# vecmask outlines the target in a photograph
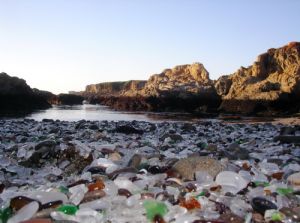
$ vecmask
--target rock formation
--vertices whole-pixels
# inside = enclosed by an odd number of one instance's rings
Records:
[[[0,109],[0,113],[7,115],[14,113],[23,114],[31,111],[34,109],[43,109],[51,107],[51,106],[42,96],[32,89],[26,84],[25,80],[10,76],[5,73],[0,73],[0,102],[1,104]]]
[[[60,94],[58,95],[57,96],[57,100],[56,105],[80,105],[82,104],[84,100],[83,96],[72,94]]]
[[[94,85],[88,85],[85,92],[83,94],[89,102],[96,102],[110,106],[116,109],[129,110],[140,110],[163,111],[194,111],[201,112],[217,108],[220,102],[220,98],[216,92],[213,83],[209,78],[209,74],[202,64],[198,63],[193,63],[195,64],[177,66],[172,69],[165,69],[162,73],[152,75],[148,81],[138,81],[118,82],[102,83]]]
[[[140,93],[143,96],[154,96],[158,97],[175,92],[186,94],[197,94],[209,91],[213,88],[212,82],[209,78],[209,74],[202,64],[198,63],[193,63],[195,64],[177,66],[172,69],[165,69],[162,73],[153,75],[151,76]]]
[[[265,53],[260,55],[254,63],[247,68],[242,67],[236,72],[230,75],[220,77],[215,84],[216,91],[221,95],[223,101],[220,108],[225,112],[246,113],[254,113],[267,111],[274,112],[281,110],[295,110],[295,112],[299,111],[299,103],[297,99],[300,95],[300,42],[292,42],[285,46],[277,49],[270,49]]]
[[[130,95],[132,91],[133,93],[142,89],[147,81],[133,80],[129,80],[131,81],[117,82],[106,82],[97,84],[93,84],[86,86],[86,91],[85,89],[84,95],[88,96],[90,95],[111,96],[120,96],[126,94]]]

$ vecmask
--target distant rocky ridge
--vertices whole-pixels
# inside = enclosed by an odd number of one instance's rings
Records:
[[[215,112],[253,114],[258,114],[260,113],[268,115],[290,113],[297,113],[300,109],[299,103],[297,99],[300,95],[300,43],[296,42],[292,42],[287,45],[277,49],[270,49],[265,53],[259,56],[252,66],[246,68],[242,67],[236,72],[232,74],[222,76],[216,81],[210,80],[208,72],[201,63],[177,66],[172,69],[166,69],[162,73],[153,75],[146,81],[111,82],[87,86],[82,95],[90,101],[105,104],[117,109],[132,110],[151,110],[155,111],[182,110],[194,112]]]

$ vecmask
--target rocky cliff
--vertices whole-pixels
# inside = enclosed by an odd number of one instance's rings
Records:
[[[216,92],[213,83],[209,78],[209,74],[202,64],[198,63],[193,63],[195,64],[177,66],[171,69],[165,69],[162,73],[153,75],[146,81],[138,81],[118,82],[102,83],[94,85],[88,85],[83,95],[91,102],[96,102],[107,105],[117,109],[130,110],[174,111],[175,110],[186,111],[205,110],[209,107],[217,108],[220,102],[220,98]]]
[[[175,111],[173,110],[196,111],[215,111],[219,106],[219,112],[232,113],[255,114],[261,113],[268,115],[290,113],[295,113],[300,111],[300,103],[298,99],[300,95],[300,43],[296,42],[292,42],[285,46],[277,49],[270,49],[265,53],[258,56],[256,61],[250,66],[246,68],[242,67],[233,74],[221,76],[217,81],[210,80],[208,72],[202,64],[198,63],[177,66],[171,69],[167,69],[160,73],[152,75],[147,81],[137,81],[104,83],[87,86],[86,91],[82,94],[91,101],[99,102],[110,106],[117,109],[132,110]]]
[[[23,114],[31,111],[35,109],[43,109],[51,107],[51,106],[37,91],[32,89],[27,85],[25,80],[10,76],[5,73],[0,73],[0,104],[1,102],[0,110],[0,114],[9,114],[16,113]]]
[[[204,93],[213,89],[213,85],[211,80],[209,78],[209,74],[202,64],[198,63],[196,63],[189,65],[183,65],[177,66],[172,69],[167,69],[162,72],[163,73],[152,75],[146,83],[144,88],[141,90],[140,94],[144,96],[156,96],[158,97],[170,94],[170,93],[177,92],[184,94],[195,94]]]
[[[246,68],[242,67],[236,72],[230,75],[220,77],[216,82],[215,87],[218,93],[222,98],[221,110],[228,112],[245,113],[255,113],[265,111],[276,112],[280,110],[299,110],[299,103],[297,103],[297,99],[300,95],[300,43],[296,42],[292,42],[285,46],[277,49],[270,49],[265,53],[258,56],[256,61],[250,66]]]

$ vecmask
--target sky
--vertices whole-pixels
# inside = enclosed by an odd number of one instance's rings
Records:
[[[300,0],[143,0],[0,0],[0,72],[25,79],[30,86],[56,93],[63,93],[73,90],[77,91],[83,90],[87,84],[135,79],[147,79],[153,74],[159,73],[166,68],[171,68],[177,65],[199,62],[203,64],[210,73],[211,79],[216,79],[221,75],[233,73],[241,66],[248,66],[252,64],[258,55],[270,48],[280,47],[292,41],[300,41]]]

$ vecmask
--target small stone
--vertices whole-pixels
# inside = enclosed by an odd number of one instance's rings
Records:
[[[251,204],[251,205],[253,209],[254,210],[259,213],[263,215],[264,215],[265,211],[268,210],[273,209],[277,209],[277,206],[272,202],[264,198],[260,197],[256,197],[252,199]]]
[[[221,220],[227,223],[244,223],[244,219],[231,213],[225,213],[220,216],[220,220]]]
[[[221,163],[214,159],[208,157],[192,156],[194,157],[190,157],[181,159],[174,164],[173,169],[180,174],[183,179],[190,180],[194,180],[194,178],[195,172],[200,171],[205,171],[214,178],[217,174],[223,170],[223,165],[222,167]]]
[[[116,161],[117,161],[121,160],[122,156],[121,157],[120,153],[116,152],[112,152],[114,153],[111,153],[108,155],[108,159],[115,162]]]
[[[129,125],[122,125],[124,126],[120,126],[116,127],[115,132],[119,133],[128,134],[143,134],[144,132],[143,130],[137,129]]]
[[[137,154],[134,154],[129,161],[127,165],[129,167],[138,168],[140,164],[142,159],[141,155]]]
[[[102,190],[96,190],[94,191],[93,191],[85,193],[83,198],[81,202],[82,203],[94,200],[99,199],[105,196],[107,194]]]
[[[132,194],[129,190],[123,188],[119,188],[121,189],[118,189],[118,195],[122,196],[126,196],[127,198],[133,195]]]
[[[280,141],[280,143],[300,143],[300,136],[286,135],[281,135],[274,137],[274,141]]]
[[[160,140],[163,141],[165,141],[165,139],[170,138],[172,141],[177,142],[182,141],[183,139],[183,137],[182,136],[177,134],[172,134],[168,133],[164,135],[163,135]]]
[[[261,213],[254,212],[252,215],[252,221],[256,223],[261,223],[265,222],[264,219],[263,215],[259,214]]]
[[[296,172],[298,173],[295,173],[291,175],[287,178],[287,181],[296,189],[300,189],[300,172]]]
[[[296,210],[289,209],[291,208],[283,207],[285,208],[280,209],[280,212],[284,214],[287,220],[288,218],[290,221],[291,222],[300,222],[300,210],[296,211]]]

